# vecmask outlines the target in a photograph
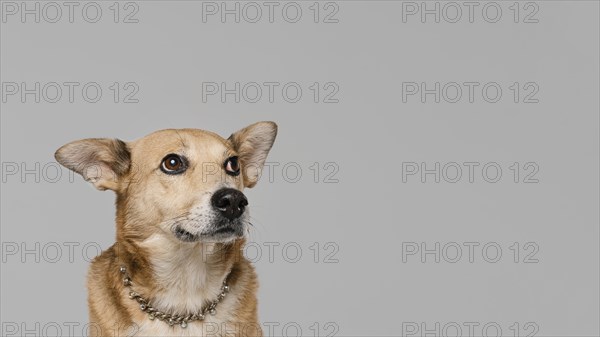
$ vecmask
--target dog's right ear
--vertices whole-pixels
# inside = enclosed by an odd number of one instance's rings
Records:
[[[240,161],[242,162],[242,174],[245,187],[251,188],[256,185],[268,154],[273,144],[277,134],[277,125],[273,122],[259,122],[251,125],[232,134],[228,139],[238,153]]]
[[[129,171],[131,159],[129,150],[126,143],[117,139],[85,139],[69,143],[63,146],[56,151],[55,156],[56,160],[62,165],[69,169],[82,175],[85,180],[92,183],[97,189],[102,190],[110,189],[116,191],[119,186],[119,179]]]

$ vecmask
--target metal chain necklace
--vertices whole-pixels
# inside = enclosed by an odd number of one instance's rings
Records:
[[[143,297],[132,289],[132,281],[125,267],[121,265],[120,271],[123,276],[123,284],[129,288],[129,298],[138,302],[140,309],[148,314],[148,318],[151,320],[157,319],[166,323],[171,326],[178,325],[182,328],[187,328],[188,322],[197,321],[203,321],[208,313],[215,316],[217,304],[223,300],[229,290],[229,286],[227,284],[228,275],[223,282],[220,293],[215,300],[206,305],[198,312],[186,315],[176,315],[163,312],[153,307],[148,299]]]

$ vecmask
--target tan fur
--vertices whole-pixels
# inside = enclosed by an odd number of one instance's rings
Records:
[[[202,220],[207,208],[207,200],[215,190],[225,187],[241,190],[255,185],[260,171],[276,136],[277,126],[271,122],[260,122],[239,131],[225,139],[213,133],[196,129],[162,130],[130,143],[108,139],[88,139],[66,144],[56,152],[56,159],[65,166],[81,174],[99,189],[111,189],[117,193],[116,243],[92,261],[88,276],[88,298],[91,336],[238,336],[262,336],[257,315],[257,279],[253,266],[241,255],[245,237],[212,241],[205,238],[195,242],[184,242],[175,237],[172,230],[176,223],[184,223],[190,228],[203,232]],[[171,327],[159,320],[149,320],[147,314],[141,311],[136,301],[130,299],[119,269],[125,266],[132,279],[135,291],[150,299],[155,308],[169,313],[186,314],[200,309],[205,303],[216,299],[224,279],[229,274],[228,283],[231,290],[218,306],[216,316],[207,315],[205,322],[191,321],[185,329],[178,326]],[[159,170],[162,159],[169,153],[184,154],[190,162],[186,173],[179,175],[168,175]],[[224,173],[223,164],[230,156],[239,156],[242,174],[234,177]]]

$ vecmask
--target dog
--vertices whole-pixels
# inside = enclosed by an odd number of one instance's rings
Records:
[[[88,300],[90,322],[88,336],[263,336],[257,313],[257,277],[253,266],[241,254],[249,228],[248,201],[242,190],[257,185],[265,161],[277,135],[277,125],[272,122],[259,122],[235,132],[227,140],[212,132],[196,129],[169,129],[157,131],[132,142],[97,138],[74,141],[59,148],[55,154],[56,160],[65,167],[78,173],[100,190],[113,190],[116,194],[116,243],[92,261],[87,278]]]

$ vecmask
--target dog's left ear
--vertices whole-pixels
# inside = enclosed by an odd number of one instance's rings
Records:
[[[105,139],[95,138],[93,139],[85,139],[68,143],[57,150],[55,154],[55,158],[61,165],[82,175],[85,180],[92,183],[97,189],[102,190],[110,189],[116,191],[119,189],[119,182],[124,175],[129,171],[130,165],[130,153],[126,143],[117,139]]]
[[[268,154],[273,144],[277,134],[277,125],[273,122],[258,122],[236,132],[231,135],[228,139],[231,143],[238,154],[240,160],[242,165],[242,173],[244,181],[244,186],[249,188],[253,187],[257,183]]]

